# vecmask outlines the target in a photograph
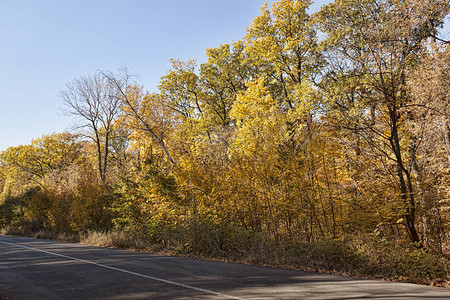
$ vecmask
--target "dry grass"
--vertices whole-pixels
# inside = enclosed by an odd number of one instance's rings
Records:
[[[64,242],[68,242],[75,243],[79,242],[79,235],[74,233],[58,232],[54,232],[46,230],[41,230],[37,232],[30,235],[28,236],[35,238],[51,240],[55,240]]]
[[[112,230],[110,231],[90,231],[86,233],[81,235],[80,243],[88,245],[91,245],[103,247],[111,247],[115,248],[128,249],[143,250],[146,248],[146,244],[143,240],[136,237],[123,231]]]

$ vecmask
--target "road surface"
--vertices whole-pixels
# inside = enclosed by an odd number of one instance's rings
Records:
[[[157,255],[44,240],[0,235],[0,299],[184,299],[365,299],[369,298],[382,299],[450,299],[450,289],[416,285],[412,284],[387,282],[332,275],[230,263]]]

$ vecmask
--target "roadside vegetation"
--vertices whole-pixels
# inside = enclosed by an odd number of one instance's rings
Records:
[[[172,68],[160,80],[159,93],[148,93],[125,68],[115,73],[103,71],[73,79],[60,94],[66,113],[77,121],[74,132],[54,133],[35,139],[28,145],[14,146],[0,153],[0,226],[3,234],[17,234],[97,245],[302,269],[448,286],[450,277],[450,44],[439,37],[439,30],[450,10],[447,0],[337,0],[312,15],[308,14],[309,1],[280,0],[271,7],[265,6],[251,24],[242,40],[206,50],[207,61],[199,65],[194,61],[172,60]]]

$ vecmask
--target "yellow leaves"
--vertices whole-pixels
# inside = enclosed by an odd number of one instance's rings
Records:
[[[200,69],[200,81],[198,98],[202,109],[201,120],[204,126],[211,131],[221,130],[230,124],[229,112],[234,101],[237,93],[245,89],[245,79],[249,76],[250,66],[249,61],[244,52],[244,43],[240,41],[235,43],[221,45],[217,48],[211,48],[206,51],[208,59],[206,63],[201,64]]]
[[[28,145],[15,147],[11,147],[1,153],[0,159],[1,163],[7,170],[8,176],[15,177],[26,177],[36,184],[37,182],[39,185],[47,174],[55,170],[61,170],[67,168],[73,164],[78,162],[82,159],[81,152],[82,147],[81,143],[77,141],[77,136],[66,132],[65,133],[45,135],[42,137],[34,140]]]
[[[175,112],[171,107],[170,100],[165,96],[147,92],[139,85],[128,86],[125,96],[127,100],[123,108],[124,113],[117,122],[117,126],[119,126],[119,131],[127,131],[122,133],[130,140],[131,145],[130,149],[141,149],[153,148],[150,152],[154,151],[163,153],[164,149],[161,145],[165,145],[166,141],[174,135],[174,128],[177,123]]]
[[[264,85],[265,79],[261,78],[256,81],[247,83],[247,90],[245,93],[238,95],[236,100],[230,112],[231,117],[236,120],[237,126],[236,135],[233,146],[232,152],[235,151],[249,155],[259,152],[263,155],[274,155],[275,148],[283,135],[284,120],[282,112],[279,110],[277,102],[270,96],[268,89]]]
[[[200,113],[202,108],[199,106],[198,97],[200,92],[198,86],[198,77],[195,72],[196,68],[196,64],[195,60],[191,60],[184,62],[178,60],[171,60],[172,68],[168,73],[168,74],[162,77],[158,86],[161,91],[162,95],[166,96],[170,101],[170,105],[174,110],[187,117]]]
[[[288,118],[291,122],[299,119],[303,119],[306,115],[310,114],[322,101],[321,97],[319,93],[312,85],[309,81],[305,80],[300,84],[295,85],[293,92],[293,97],[296,103],[295,107],[289,110],[288,114]]]
[[[310,6],[311,1],[301,1],[283,0],[274,3],[271,9],[264,8],[261,15],[255,18],[245,37],[246,47],[246,53],[258,70],[259,76],[267,76],[270,80],[269,85],[273,94],[277,94],[284,99],[276,99],[280,102],[285,101],[288,106],[292,107],[296,97],[293,93],[297,85],[301,84],[317,72],[319,67],[323,62],[317,46],[317,36],[313,19],[307,14],[306,9]]]
[[[276,103],[269,94],[267,87],[264,86],[265,78],[261,78],[254,82],[250,82],[246,85],[248,89],[245,93],[238,95],[233,107],[230,112],[230,116],[238,120],[253,119],[274,109]]]

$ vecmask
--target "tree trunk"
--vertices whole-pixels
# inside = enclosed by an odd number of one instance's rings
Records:
[[[415,222],[415,211],[416,209],[412,183],[409,171],[404,167],[398,133],[398,121],[399,117],[395,106],[390,109],[391,129],[391,135],[389,139],[391,146],[396,158],[397,170],[397,176],[399,180],[399,186],[401,194],[401,198],[405,207],[404,219],[404,223],[412,242],[420,246],[421,246],[421,241],[416,229]]]

